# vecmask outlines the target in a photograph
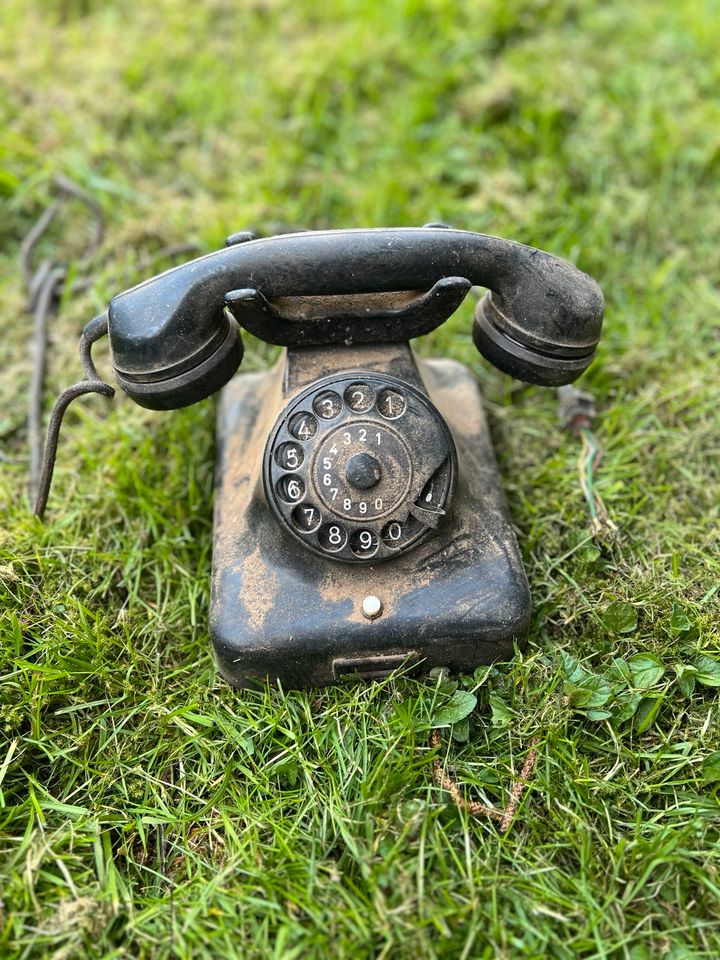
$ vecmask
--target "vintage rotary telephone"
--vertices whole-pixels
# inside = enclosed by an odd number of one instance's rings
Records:
[[[161,411],[186,406],[223,388],[219,408],[211,619],[211,634],[220,671],[231,683],[244,686],[268,677],[288,687],[329,684],[348,672],[376,678],[401,665],[466,669],[510,654],[530,623],[530,595],[516,540],[509,523],[478,388],[470,372],[456,361],[416,359],[408,341],[437,327],[454,312],[474,284],[490,289],[474,313],[473,338],[480,353],[500,370],[531,383],[554,386],[574,381],[592,361],[602,325],[603,297],[595,281],[567,263],[537,249],[493,237],[431,224],[421,228],[362,229],[296,233],[259,239],[246,232],[229,237],[226,248],[171,269],[113,298],[106,314],[87,325],[80,350],[88,377],[72,395],[102,389],[89,353],[93,341],[108,331],[115,375],[122,389],[140,405]],[[287,348],[275,369],[235,375],[243,354],[240,326],[264,341]],[[40,513],[50,483],[45,476]]]

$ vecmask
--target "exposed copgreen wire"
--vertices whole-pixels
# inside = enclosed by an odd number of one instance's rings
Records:
[[[603,501],[595,487],[595,477],[604,452],[602,445],[591,429],[591,424],[596,412],[592,395],[569,385],[559,388],[557,392],[559,404],[558,413],[566,428],[582,439],[582,448],[578,464],[578,473],[581,488],[589,510],[593,532],[597,534],[614,532],[618,529],[610,518]]]
[[[588,426],[582,426],[579,431],[582,438],[583,446],[578,466],[581,487],[588,505],[593,529],[595,533],[601,533],[609,531],[616,531],[617,527],[610,518],[602,498],[595,488],[594,481],[596,471],[602,459],[603,449],[593,432]]]

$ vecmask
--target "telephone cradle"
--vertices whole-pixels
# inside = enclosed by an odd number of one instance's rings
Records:
[[[473,338],[480,354],[504,372],[531,383],[555,387],[575,380],[592,361],[602,326],[603,298],[595,281],[565,261],[522,244],[429,223],[426,227],[308,232],[257,239],[248,232],[229,237],[226,248],[171,269],[112,298],[107,313],[88,324],[80,344],[87,377],[76,393],[100,389],[90,356],[91,343],[108,332],[115,375],[124,392],[143,406],[163,411],[191,404],[219,390],[210,631],[219,670],[232,685],[248,686],[270,680],[289,688],[332,684],[349,674],[380,679],[398,667],[412,672],[442,665],[459,672],[510,655],[527,632],[531,614],[530,594],[516,537],[510,525],[478,385],[468,368],[453,360],[417,358],[409,341],[443,324],[475,284],[489,289],[474,311]],[[239,328],[285,349],[274,369],[235,374],[244,353]]]

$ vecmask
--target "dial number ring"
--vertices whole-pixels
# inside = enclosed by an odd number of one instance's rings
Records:
[[[445,422],[425,394],[413,385],[389,375],[367,371],[351,371],[317,381],[292,398],[276,422],[267,441],[263,463],[263,481],[268,504],[286,530],[302,546],[326,558],[349,563],[376,563],[397,556],[424,540],[441,521],[452,495],[457,471],[454,444]]]
[[[412,481],[412,460],[406,443],[396,432],[377,422],[361,420],[343,425],[330,432],[318,448],[312,471],[312,480],[317,496],[329,510],[346,520],[365,522],[379,519],[396,509],[406,495]],[[378,464],[379,480],[371,488],[357,489],[347,477],[348,462],[360,453],[370,453]]]

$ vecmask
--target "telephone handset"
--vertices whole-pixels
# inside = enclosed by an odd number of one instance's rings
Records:
[[[490,289],[477,314],[473,334],[478,350],[500,370],[532,383],[558,385],[573,381],[591,362],[601,331],[603,300],[597,283],[568,263],[534,248],[490,236],[436,227],[305,232],[254,240],[251,233],[232,236],[230,246],[170,270],[113,298],[109,308],[109,332],[115,372],[121,387],[140,404],[157,410],[184,406],[214,393],[234,374],[242,356],[241,338],[225,307],[242,326],[268,342],[290,347],[403,340],[429,332],[452,314],[473,284]],[[415,302],[401,302],[407,291],[425,291]],[[401,294],[397,303],[390,294]]]
[[[474,312],[473,338],[480,353],[500,370],[531,383],[552,386],[573,382],[592,361],[602,325],[603,297],[595,281],[571,265],[542,251],[502,239],[432,224],[425,227],[307,232],[257,239],[247,233],[232,235],[226,248],[171,269],[111,299],[106,319],[114,371],[121,388],[139,404],[159,411],[189,405],[224,387],[219,410],[211,629],[218,665],[229,682],[243,686],[268,676],[288,686],[322,685],[348,673],[382,677],[396,666],[468,668],[509,654],[527,629],[530,612],[528,585],[506,511],[477,384],[465,366],[448,360],[417,360],[407,341],[437,327],[455,311],[473,285],[489,288]],[[275,370],[234,376],[244,354],[239,328],[287,349]]]

